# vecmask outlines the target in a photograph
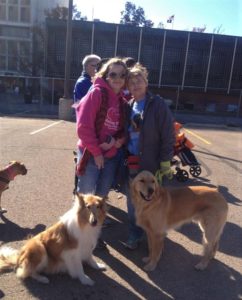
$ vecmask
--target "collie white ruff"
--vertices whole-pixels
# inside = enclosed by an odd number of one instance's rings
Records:
[[[73,207],[60,218],[59,222],[42,232],[26,241],[25,245],[18,251],[9,247],[2,247],[0,250],[0,271],[10,269],[16,269],[16,276],[22,279],[31,277],[43,283],[49,283],[49,279],[39,273],[51,274],[65,272],[69,274],[72,278],[76,278],[80,280],[82,284],[93,285],[94,281],[85,274],[83,268],[83,262],[85,262],[95,269],[105,269],[105,265],[96,262],[93,257],[92,253],[96,245],[106,213],[106,207],[105,198],[101,198],[90,194],[84,195],[76,193]]]

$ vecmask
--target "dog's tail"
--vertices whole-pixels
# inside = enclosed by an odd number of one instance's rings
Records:
[[[0,272],[6,270],[14,269],[16,267],[18,258],[18,250],[12,249],[14,248],[8,247],[7,246],[5,247],[0,248]]]

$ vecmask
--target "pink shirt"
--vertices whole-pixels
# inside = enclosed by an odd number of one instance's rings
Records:
[[[101,78],[97,78],[94,83],[93,87],[82,99],[76,109],[77,113],[77,133],[79,138],[78,142],[78,146],[82,149],[87,148],[91,152],[93,156],[97,156],[101,154],[108,157],[98,145],[106,141],[108,136],[112,136],[118,131],[119,127],[120,111],[119,113],[120,94],[115,94],[108,84]],[[106,118],[102,127],[99,134],[99,138],[97,138],[95,127],[95,122],[97,114],[100,110],[102,98],[100,87],[106,88],[108,92],[108,108]]]

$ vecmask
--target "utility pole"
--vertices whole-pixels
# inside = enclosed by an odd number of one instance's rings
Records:
[[[68,13],[67,25],[66,38],[66,43],[65,64],[65,72],[64,89],[64,93],[63,98],[59,98],[59,119],[64,120],[72,120],[73,110],[71,106],[72,104],[72,100],[70,96],[69,88],[70,84],[70,68],[71,46],[72,26],[72,16],[73,4],[73,0],[69,0]]]
[[[71,44],[72,26],[72,14],[73,4],[73,0],[69,0],[68,15],[67,25],[66,42],[65,64],[65,75],[64,94],[64,98],[65,98],[69,99],[70,97],[69,89],[70,73],[70,60]]]

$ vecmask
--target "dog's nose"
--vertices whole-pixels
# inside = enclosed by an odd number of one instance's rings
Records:
[[[152,188],[148,188],[148,194],[149,196],[153,194],[154,193],[154,189]]]
[[[91,224],[92,226],[96,226],[97,224],[97,220],[95,219],[93,220],[92,220]]]

